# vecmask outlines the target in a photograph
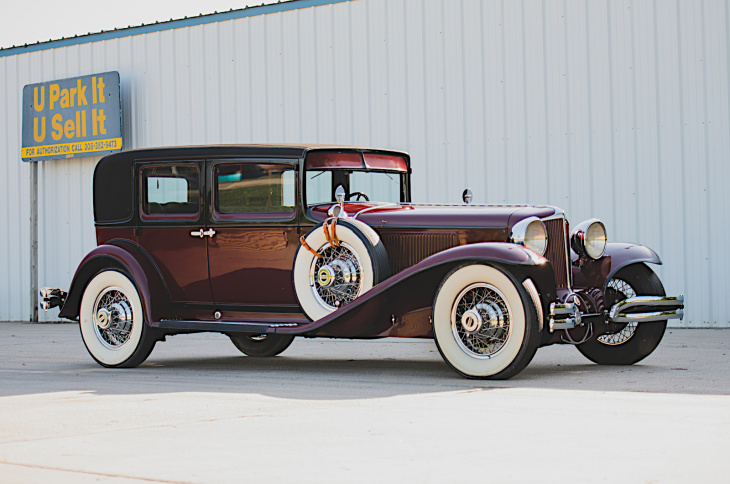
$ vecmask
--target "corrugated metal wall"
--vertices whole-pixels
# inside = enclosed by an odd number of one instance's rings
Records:
[[[729,327],[728,284],[728,160],[730,153],[730,48],[730,9],[727,1],[463,0],[362,0],[181,28],[0,58],[0,73],[4,179],[0,256],[8,276],[0,279],[0,319],[29,319],[28,165],[20,162],[20,96],[24,84],[112,70],[121,72],[125,147],[238,142],[318,142],[369,145],[407,150],[413,157],[415,200],[457,202],[464,187],[473,189],[475,203],[547,203],[563,207],[573,224],[595,215],[605,221],[611,239],[641,242],[658,250],[666,265],[658,270],[669,292],[687,294],[687,316],[683,325]],[[91,177],[96,158],[41,162],[39,171],[40,211],[39,283],[67,287],[79,260],[94,244],[91,202]]]

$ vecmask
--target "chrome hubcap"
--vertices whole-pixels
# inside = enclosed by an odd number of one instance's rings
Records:
[[[330,310],[334,310],[354,300],[362,291],[362,267],[360,261],[351,246],[340,241],[340,247],[335,247],[329,244],[324,245],[318,252],[323,257],[314,259],[310,271],[310,285],[317,301],[324,307]]]
[[[505,298],[494,286],[484,283],[477,283],[468,286],[458,295],[453,306],[451,319],[452,331],[457,342],[467,354],[476,358],[490,358],[500,351],[504,346],[511,332],[511,323],[510,310]]]
[[[110,287],[101,292],[94,303],[93,314],[94,329],[98,339],[106,347],[112,349],[117,349],[126,343],[129,339],[133,323],[133,315],[130,301],[119,288],[114,287]]]

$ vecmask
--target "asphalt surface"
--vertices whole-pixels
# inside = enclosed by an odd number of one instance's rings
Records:
[[[632,367],[594,366],[569,345],[541,348],[527,370],[507,382],[465,380],[446,367],[432,341],[395,339],[371,341],[297,339],[280,357],[264,359],[245,358],[222,334],[178,335],[159,345],[139,369],[112,370],[99,367],[86,352],[75,324],[0,323],[0,483],[77,482],[429,482],[730,482],[730,330],[670,329],[654,354]]]

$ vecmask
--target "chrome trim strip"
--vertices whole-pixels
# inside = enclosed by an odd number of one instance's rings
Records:
[[[545,235],[545,247],[539,255],[544,256],[547,250],[548,238],[547,230],[543,222],[538,218],[534,216],[531,216],[517,222],[512,228],[510,232],[510,242],[523,247],[526,247],[526,232],[529,226],[534,222],[538,222],[542,224],[543,231]]]
[[[227,333],[265,333],[270,329],[281,327],[295,327],[299,325],[295,323],[266,323],[235,321],[222,321],[178,320],[167,320],[163,319],[153,326],[165,329],[189,331],[203,331]]]

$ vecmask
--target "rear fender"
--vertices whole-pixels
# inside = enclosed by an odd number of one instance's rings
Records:
[[[67,298],[59,316],[65,318],[75,320],[79,317],[81,300],[85,289],[92,278],[102,270],[116,268],[125,272],[131,277],[139,292],[147,324],[161,319],[174,317],[170,296],[155,265],[146,253],[138,246],[128,241],[118,240],[113,240],[92,250],[81,262],[74,276]]]
[[[436,291],[444,277],[454,268],[465,263],[483,263],[498,266],[514,275],[521,281],[528,277],[534,281],[542,298],[543,309],[556,294],[553,269],[547,260],[528,250],[514,244],[500,243],[477,243],[464,245],[445,250],[429,257],[382,282],[349,304],[318,320],[296,328],[281,327],[275,330],[281,333],[296,333],[317,336],[346,337],[367,337],[387,333],[393,323],[393,318],[420,309],[432,306]]]
[[[660,257],[651,249],[642,245],[626,243],[607,243],[604,254],[599,260],[590,260],[576,259],[572,263],[574,287],[583,288],[597,287],[604,288],[608,281],[621,269],[631,264],[640,263],[662,264]]]

